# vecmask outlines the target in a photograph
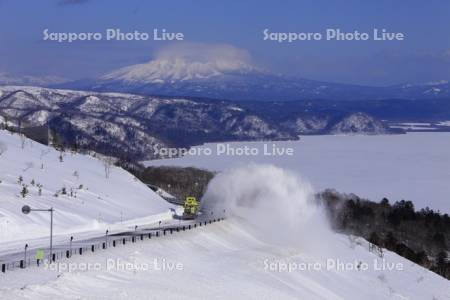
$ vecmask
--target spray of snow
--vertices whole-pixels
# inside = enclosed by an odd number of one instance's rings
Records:
[[[210,183],[203,199],[205,213],[212,211],[217,214],[224,213],[232,220],[251,231],[254,236],[265,242],[289,246],[307,248],[316,251],[322,248],[323,242],[331,233],[324,212],[314,199],[313,190],[309,183],[296,174],[271,165],[260,165],[252,164],[228,170],[217,175]]]

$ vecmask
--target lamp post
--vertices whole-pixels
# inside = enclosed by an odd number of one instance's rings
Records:
[[[105,250],[108,246],[108,235],[109,231],[107,228],[105,235]]]
[[[27,261],[27,252],[28,244],[25,244],[24,251],[24,268],[26,267]]]
[[[22,208],[22,213],[27,214],[28,214],[33,211],[41,211],[50,212],[50,255],[50,262],[52,262],[53,256],[53,214],[54,210],[52,206],[50,209],[31,209],[30,206],[26,205],[25,204]]]
[[[73,236],[70,237],[70,242],[69,249],[70,253],[69,257],[73,256],[72,255],[72,246]]]

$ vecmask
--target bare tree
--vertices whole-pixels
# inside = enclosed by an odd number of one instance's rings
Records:
[[[105,157],[102,159],[103,163],[105,175],[105,178],[109,178],[111,171],[112,166],[114,163],[114,158],[112,157]]]
[[[63,150],[61,150],[58,159],[59,157],[59,161],[62,162],[64,161],[64,154]]]
[[[0,143],[0,155],[1,155],[7,151],[7,145],[1,142]]]
[[[50,153],[50,149],[46,149],[48,150],[41,150],[40,155],[40,159],[42,160],[44,156],[45,156]]]
[[[24,149],[25,147],[27,138],[26,137],[24,134],[21,133],[19,134],[21,143],[21,148]]]

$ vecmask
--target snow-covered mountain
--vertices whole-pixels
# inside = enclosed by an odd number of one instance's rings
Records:
[[[348,116],[343,119],[336,124],[332,126],[331,131],[332,134],[356,134],[360,133],[369,134],[385,134],[391,132],[387,125],[376,119],[364,113],[360,113],[355,113]]]
[[[256,67],[244,60],[234,59],[222,59],[215,57],[211,59],[193,60],[189,57],[169,57],[159,57],[146,63],[133,65],[121,68],[94,79],[89,79],[65,83],[53,87],[58,87],[106,92],[114,92],[135,93],[147,95],[202,97],[219,99],[267,101],[284,101],[312,99],[355,100],[366,100],[399,98],[404,99],[430,99],[450,97],[449,83],[444,81],[424,84],[406,84],[387,87],[373,87],[317,81],[296,77],[280,75]]]
[[[360,112],[356,112],[336,117],[331,114],[327,115],[304,115],[289,119],[281,124],[282,127],[289,129],[300,135],[311,134],[363,134],[367,135],[380,134],[389,134],[395,132],[391,128],[381,121],[373,117],[366,113]],[[397,133],[401,133],[400,129]]]
[[[119,69],[104,75],[99,79],[106,82],[111,81],[122,81],[130,85],[137,84],[172,84],[177,82],[212,79],[214,77],[223,75],[229,73],[235,72],[243,74],[257,70],[250,65],[240,61],[234,61],[218,60],[202,62],[190,62],[183,58],[175,58],[173,59],[165,59],[153,60],[147,63],[134,65]]]
[[[148,97],[128,94],[87,92],[28,87],[9,86],[0,88],[0,114],[10,119],[21,120],[22,126],[33,127],[48,125],[62,143],[80,148],[94,149],[99,152],[130,159],[139,158],[158,158],[157,149],[167,147],[185,147],[209,141],[248,140],[277,140],[296,139],[295,135],[280,128],[234,103],[223,101],[197,100],[178,98]]]
[[[106,74],[97,79],[77,81],[54,86],[65,88],[90,90],[104,92],[119,92],[152,95],[201,97],[219,99],[242,100],[275,101],[330,98],[343,99],[349,98],[354,99],[362,95],[366,98],[372,96],[374,88],[330,83],[288,77],[267,72],[241,64],[231,67],[224,67],[215,64],[207,63],[188,62],[184,60],[153,60],[148,63],[129,66]]]
[[[300,117],[296,117],[292,119],[286,121],[282,123],[283,126],[292,130],[298,134],[316,134],[321,132],[325,132],[326,129],[330,121],[328,117],[324,117],[314,116],[308,117],[302,116]]]

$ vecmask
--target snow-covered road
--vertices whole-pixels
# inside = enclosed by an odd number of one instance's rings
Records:
[[[150,233],[155,234],[165,229],[186,227],[194,224],[205,220],[202,217],[197,220],[181,220],[169,219],[164,215],[158,215],[138,220],[131,220],[126,222],[126,224],[116,224],[111,226],[111,229],[108,229],[108,234],[106,237],[106,232],[94,231],[90,231],[66,235],[59,235],[53,238],[53,253],[64,253],[68,250],[73,250],[74,252],[79,248],[94,245],[99,245],[107,240],[109,244],[114,239],[120,237],[127,237],[146,235]],[[24,241],[15,241],[11,242],[2,243],[0,250],[0,264],[5,263],[17,263],[24,258]],[[28,261],[34,261],[34,255],[38,249],[44,250],[45,256],[49,259],[50,250],[49,249],[49,237],[40,237],[35,239],[26,240],[28,256]],[[149,223],[144,223],[145,220],[152,221]],[[155,221],[156,218],[162,222]],[[72,236],[72,242],[69,241]]]
[[[234,299],[441,299],[449,299],[450,287],[447,280],[393,253],[385,251],[383,259],[377,253],[369,251],[367,242],[342,235],[334,234],[325,239],[322,251],[310,251],[305,247],[282,247],[261,241],[236,222],[226,220],[194,230],[149,240],[124,247],[109,248],[103,252],[74,257],[71,272],[52,269],[36,268],[31,272],[27,270],[19,270],[6,276],[0,276],[0,299]],[[347,264],[349,268],[340,269],[339,263]],[[60,268],[68,267],[60,263]]]

